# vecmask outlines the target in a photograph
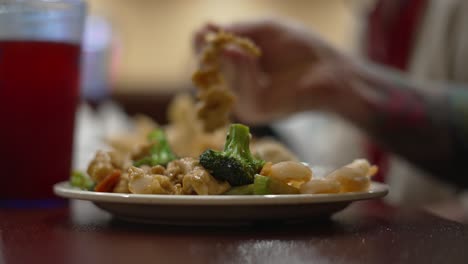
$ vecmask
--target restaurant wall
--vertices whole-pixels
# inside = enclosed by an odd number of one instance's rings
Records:
[[[353,13],[355,1],[339,0],[291,0],[287,1],[275,0],[239,0],[235,1],[205,0],[89,0],[89,9],[91,14],[106,18],[111,24],[113,33],[112,72],[112,82],[116,89],[122,89],[126,92],[153,89],[157,91],[183,88],[189,86],[190,74],[194,61],[191,52],[191,37],[193,32],[207,21],[213,21],[221,23],[272,16],[286,17],[302,22],[308,27],[314,29],[327,40],[345,50],[354,50],[354,31],[356,22]]]

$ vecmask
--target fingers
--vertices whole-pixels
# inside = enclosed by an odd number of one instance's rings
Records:
[[[205,43],[205,38],[208,33],[213,33],[217,32],[221,30],[221,26],[211,22],[210,22],[205,25],[199,30],[195,32],[193,39],[193,45],[195,49],[195,52],[199,53],[202,49]]]
[[[236,116],[244,122],[253,124],[264,123],[268,120],[268,111],[263,107],[268,99],[266,93],[268,90],[269,82],[267,76],[261,69],[257,58],[247,53],[238,47],[236,46],[228,46],[224,51],[222,55],[222,67],[223,75],[228,86],[236,95],[238,99],[235,110]]]
[[[251,106],[259,106],[258,102],[259,94],[263,91],[266,84],[264,74],[261,70],[259,65],[258,58],[249,53],[237,45],[234,44],[225,46],[222,51],[220,58],[220,64],[223,75],[228,86],[237,96],[238,100],[236,104],[236,109],[241,109],[240,116],[245,122],[256,123],[264,119],[259,110]],[[196,52],[200,53],[206,44],[206,38],[207,34],[222,31],[230,32],[241,36],[243,32],[247,32],[252,29],[239,24],[235,25],[223,26],[211,23],[208,23],[194,34],[193,44]]]
[[[225,25],[221,28],[225,31],[228,32],[245,37],[251,38],[254,40],[259,37],[257,36],[260,34],[268,28],[267,26],[267,22],[263,21],[245,22],[234,23],[227,25]]]
[[[199,30],[195,32],[193,39],[193,45],[197,54],[201,51],[205,43],[205,38],[208,33],[212,33],[220,31],[223,31],[235,34],[241,36],[249,38],[253,41],[256,42],[264,37],[270,31],[274,29],[276,24],[275,20],[269,20],[266,19],[249,22],[242,22],[229,24],[225,25],[217,24],[210,22],[206,24]]]
[[[240,48],[234,45],[231,45],[226,47],[223,51],[221,59],[222,70],[231,89],[240,95],[249,92],[253,91],[259,88],[259,79],[262,73],[258,65],[258,59],[254,57]]]
[[[301,96],[297,96],[297,81],[302,76],[304,69],[310,62],[311,53],[307,48],[302,37],[295,38],[294,32],[289,31],[276,22],[269,20],[262,20],[253,22],[247,22],[224,25],[206,24],[197,34],[195,39],[196,49],[201,50],[205,43],[206,34],[221,30],[249,38],[262,49],[262,58],[256,58],[235,45],[227,46],[223,48],[220,61],[222,66],[223,75],[230,88],[235,92],[238,98],[236,106],[239,117],[250,122],[263,122],[281,115],[287,114],[306,107],[306,102]],[[319,80],[305,79],[303,84],[308,87]],[[304,106],[298,106],[297,100],[304,102]]]

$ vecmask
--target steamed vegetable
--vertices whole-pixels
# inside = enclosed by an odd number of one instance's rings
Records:
[[[164,166],[171,161],[175,160],[177,157],[172,151],[166,136],[162,129],[154,129],[148,136],[148,140],[153,144],[150,150],[150,154],[147,156],[135,162],[134,166],[138,167],[142,165],[151,165],[149,166],[163,165]]]
[[[253,188],[253,193],[256,195],[279,194],[299,194],[299,189],[298,189],[287,184],[283,182],[270,177],[257,174],[254,181]]]
[[[224,194],[227,195],[258,195],[281,194],[299,194],[299,189],[298,189],[276,179],[258,174],[256,174],[254,178],[254,183],[246,185],[238,186],[232,188]]]
[[[111,174],[107,175],[102,181],[97,184],[94,190],[97,192],[112,192],[114,188],[118,183],[120,179],[121,175],[121,171],[119,170],[114,170]]]
[[[89,176],[84,173],[80,171],[73,171],[70,177],[70,181],[69,181],[71,186],[79,188],[85,190],[93,190],[95,185],[93,181],[91,180]]]
[[[250,142],[250,137],[249,128],[241,124],[232,124],[229,129],[223,151],[206,150],[200,157],[200,164],[219,180],[224,180],[229,182],[233,186],[243,185],[253,183],[254,179],[254,175],[260,171],[265,162],[265,161],[256,158],[251,154],[249,146]]]
[[[245,185],[233,187],[228,191],[223,195],[253,195],[254,193],[254,184],[247,184],[249,185]]]

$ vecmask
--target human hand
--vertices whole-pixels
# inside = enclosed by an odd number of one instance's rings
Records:
[[[313,109],[334,110],[347,96],[347,86],[351,79],[350,61],[328,44],[302,26],[288,22],[282,22],[270,20],[240,23],[223,26],[208,24],[195,34],[195,48],[198,53],[203,49],[205,35],[209,32],[215,32],[221,30],[249,38],[262,49],[262,55],[257,58],[234,46],[228,46],[224,51],[221,58],[222,71],[230,88],[237,94],[238,100],[235,111],[237,117],[248,123],[263,123],[286,116],[295,112]]]

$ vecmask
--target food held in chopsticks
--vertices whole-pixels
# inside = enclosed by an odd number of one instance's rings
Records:
[[[225,82],[220,67],[221,67],[219,58],[223,49],[229,45],[233,45],[254,56],[260,56],[260,51],[256,45],[248,39],[244,38],[226,32],[208,33],[205,39],[206,43],[205,47],[201,55],[198,70],[194,73],[192,78],[193,82],[198,88],[198,95],[199,101],[198,116],[203,122],[205,131],[212,131],[229,123],[229,116],[235,101],[235,97]]]

